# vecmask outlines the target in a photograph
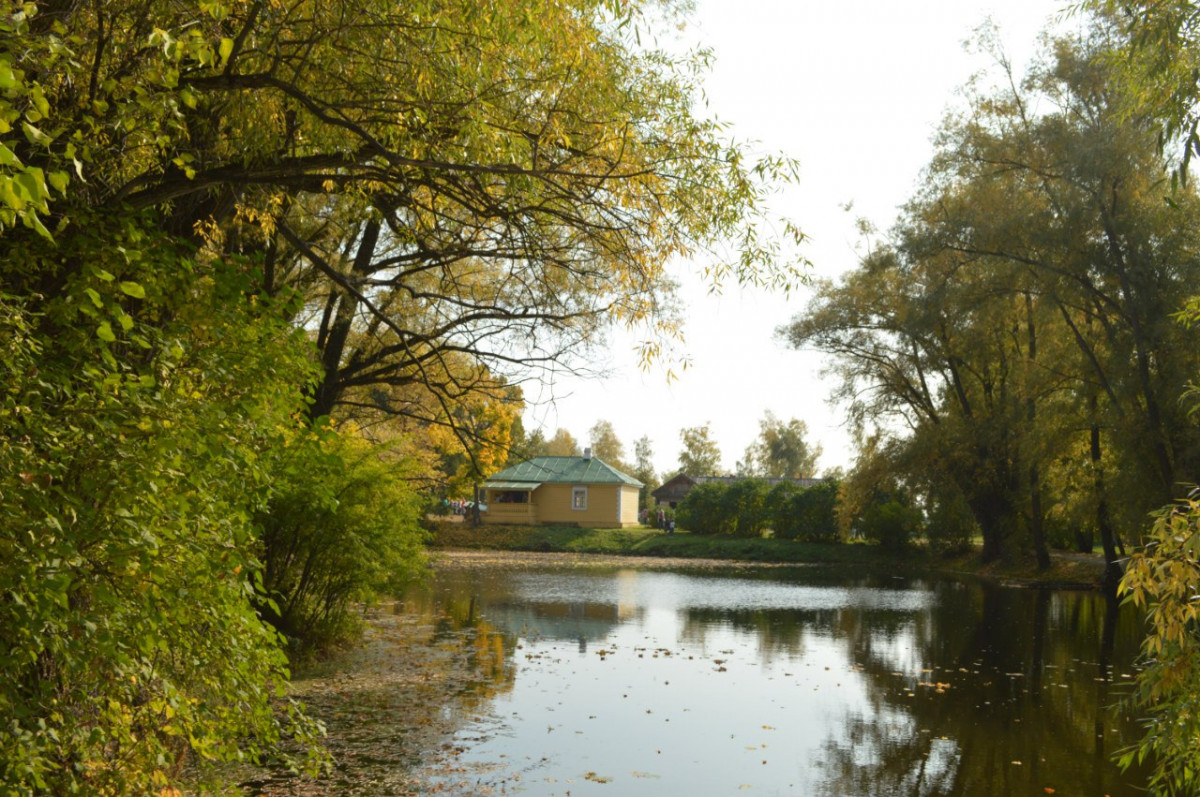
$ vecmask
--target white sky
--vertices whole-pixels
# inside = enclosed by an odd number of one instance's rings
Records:
[[[735,139],[757,141],[762,152],[784,152],[801,162],[801,182],[776,200],[773,213],[795,219],[810,239],[804,251],[819,276],[835,276],[857,263],[855,219],[864,218],[883,230],[891,226],[898,207],[910,197],[932,150],[930,139],[959,87],[988,63],[986,57],[968,54],[961,45],[987,17],[997,26],[1011,62],[1020,69],[1034,56],[1038,35],[1061,9],[1054,0],[700,0],[686,34],[714,49],[717,61],[706,83],[710,114],[732,124]],[[773,333],[805,305],[807,291],[793,292],[791,298],[728,286],[723,296],[712,296],[695,276],[683,280],[686,350],[691,366],[669,384],[664,369],[638,370],[631,338],[614,333],[606,378],[586,381],[564,378],[541,390],[527,384],[526,429],[542,428],[548,438],[561,426],[586,446],[590,427],[599,419],[610,420],[632,461],[634,441],[647,434],[653,442],[657,470],[674,473],[677,468],[681,429],[708,423],[730,471],[756,436],[765,411],[807,422],[810,440],[824,447],[819,467],[850,466],[854,454],[841,410],[826,403],[833,386],[818,377],[823,359],[817,353],[793,351],[774,339]]]

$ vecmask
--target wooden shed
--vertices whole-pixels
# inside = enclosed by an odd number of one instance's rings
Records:
[[[641,482],[603,462],[590,456],[578,457],[537,457],[502,470],[482,485],[486,510],[481,512],[481,521],[490,524],[571,524],[589,527],[626,527],[638,525],[638,507]]]

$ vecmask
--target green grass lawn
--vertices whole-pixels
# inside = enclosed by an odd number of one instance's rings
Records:
[[[435,523],[432,545],[440,548],[561,552],[748,561],[790,563],[893,563],[898,559],[921,559],[920,554],[887,552],[871,545],[834,543],[828,544],[770,539],[755,539],[700,535],[678,530],[673,536],[654,528],[596,529],[561,526],[473,526],[463,523]]]
[[[1088,586],[1098,584],[1104,568],[1101,556],[1088,558],[1052,553],[1053,568],[1038,572],[1030,556],[983,565],[979,559],[979,548],[952,556],[937,556],[920,547],[895,551],[864,543],[818,543],[771,539],[753,539],[700,535],[681,530],[672,536],[653,528],[600,529],[559,526],[473,526],[460,522],[441,521],[432,523],[431,547],[449,549],[550,552],[795,564],[821,564],[900,569],[910,572],[937,572],[970,575],[1012,583]]]

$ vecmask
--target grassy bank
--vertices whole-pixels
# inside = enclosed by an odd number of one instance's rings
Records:
[[[875,546],[859,544],[823,544],[771,539],[746,539],[692,534],[683,530],[670,536],[657,529],[643,528],[617,529],[596,529],[560,526],[472,526],[462,523],[440,523],[435,526],[432,547],[450,549],[555,552],[693,559],[720,559],[740,561],[800,564],[810,563],[895,564],[899,561],[918,563],[925,559],[919,552],[887,553]]]
[[[972,575],[999,581],[1070,586],[1091,586],[1098,583],[1103,572],[1103,561],[1099,557],[1070,554],[1055,554],[1051,570],[1038,572],[1032,561],[1019,560],[981,564],[977,551],[950,557],[935,556],[922,549],[890,551],[871,544],[816,543],[771,539],[747,539],[694,534],[684,531],[671,535],[651,528],[597,529],[561,526],[473,526],[459,522],[434,523],[431,547],[443,549],[547,552],[795,564],[834,564]]]

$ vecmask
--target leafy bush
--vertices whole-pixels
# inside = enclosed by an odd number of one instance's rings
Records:
[[[908,545],[916,538],[921,529],[921,513],[916,509],[907,505],[896,498],[887,498],[870,503],[857,521],[858,531],[867,539],[877,542],[882,546],[891,549],[899,549]]]
[[[5,794],[166,794],[186,757],[222,762],[261,755],[286,733],[312,738],[314,728],[292,709],[278,711],[288,672],[277,633],[260,621],[250,600],[258,571],[250,513],[265,500],[270,483],[269,455],[301,406],[296,377],[308,372],[302,337],[273,319],[279,316],[267,303],[247,304],[242,269],[198,263],[131,223],[76,220],[83,230],[110,225],[101,247],[84,233],[62,241],[54,251],[27,251],[11,268],[74,262],[52,298],[0,296],[0,594],[0,780]]]
[[[1144,717],[1145,734],[1138,743],[1121,753],[1120,762],[1124,768],[1150,761],[1149,793],[1157,795],[1200,794],[1200,715],[1196,711],[1196,695],[1200,693],[1200,603],[1196,599],[1196,586],[1200,580],[1200,493],[1195,492],[1188,498],[1157,513],[1143,549],[1131,556],[1119,587],[1126,599],[1145,613],[1148,632],[1141,646],[1142,667],[1131,703]]]
[[[785,481],[775,485],[768,496],[766,506],[770,525],[776,537],[782,539],[797,539],[816,542],[831,542],[839,539],[838,517],[839,485],[836,481],[822,481],[806,489],[793,482]]]
[[[960,493],[938,499],[931,507],[925,533],[930,550],[937,553],[956,553],[967,549],[978,530],[978,526],[967,503]]]
[[[838,540],[839,534],[837,513],[839,500],[839,484],[835,481],[830,480],[818,483],[806,489],[802,489],[792,498],[790,510],[791,518],[796,527],[795,538],[816,542],[832,542]]]
[[[793,510],[791,503],[795,496],[801,492],[802,488],[793,481],[781,481],[771,488],[764,502],[764,510],[768,518],[768,524],[773,531],[775,538],[784,539],[796,539],[799,527],[794,521]]]
[[[255,517],[261,532],[264,594],[270,599],[262,604],[263,615],[301,650],[320,648],[345,639],[357,630],[349,611],[356,602],[369,600],[412,576],[424,562],[425,532],[419,523],[425,503],[407,483],[401,466],[381,461],[375,451],[351,429],[340,432],[325,428],[304,433],[291,443],[278,466],[275,491],[266,509]]]
[[[718,510],[721,524],[726,533],[739,537],[760,537],[769,522],[764,506],[769,492],[769,485],[761,479],[740,479],[724,487],[718,502]]]
[[[722,498],[726,488],[718,483],[706,482],[694,486],[687,494],[676,510],[676,519],[680,527],[696,534],[709,534],[728,533],[730,527],[722,508]]]

